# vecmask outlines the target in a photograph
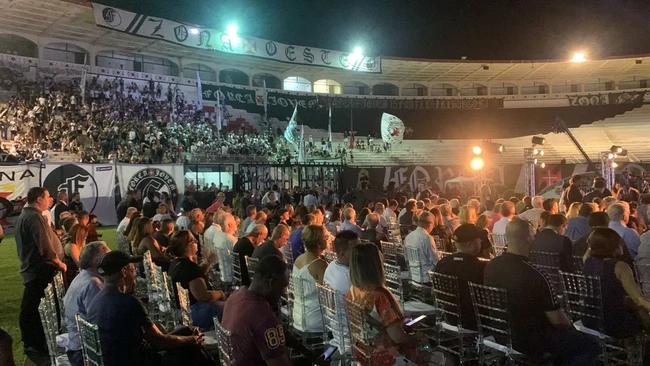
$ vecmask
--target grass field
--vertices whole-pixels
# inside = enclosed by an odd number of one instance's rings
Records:
[[[14,343],[14,356],[17,365],[22,365],[24,360],[20,331],[18,324],[18,318],[23,289],[21,277],[19,271],[19,262],[17,257],[15,241],[13,236],[6,236],[0,245],[0,327],[8,332],[12,336]],[[102,239],[114,250],[116,246],[115,231],[114,227],[99,228],[98,233],[103,235]]]

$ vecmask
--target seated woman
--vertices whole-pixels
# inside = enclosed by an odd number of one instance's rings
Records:
[[[633,273],[630,266],[616,257],[622,255],[624,242],[614,230],[607,228],[594,228],[588,239],[589,249],[585,255],[583,274],[587,276],[595,276],[600,278],[603,308],[603,322],[605,334],[614,338],[626,338],[634,336],[642,332],[644,327],[642,320],[648,317],[647,315],[650,310],[650,301],[645,299],[638,285],[635,281]],[[598,324],[594,319],[586,317],[582,319],[584,326],[594,329],[598,329]],[[641,319],[640,315],[646,314]]]
[[[85,245],[88,233],[88,228],[80,224],[75,224],[70,230],[64,245],[64,256],[63,261],[66,265],[67,269],[64,275],[64,285],[66,290],[79,272],[79,259],[81,251]]]
[[[137,233],[134,240],[134,253],[137,255],[142,255],[148,251],[150,252],[152,261],[158,266],[162,267],[163,271],[167,271],[171,260],[164,254],[157,241],[153,236],[154,232],[152,222],[150,218],[143,217],[139,221],[137,227]]]
[[[478,220],[478,216],[475,207],[470,205],[460,207],[458,218],[460,224],[469,224],[476,225]],[[486,230],[481,230],[481,250],[478,256],[487,259],[491,258],[492,249],[492,245],[489,239],[488,234]]]
[[[341,225],[341,218],[342,212],[340,208],[336,207],[334,207],[331,212],[331,216],[329,217],[329,221],[326,225],[328,232],[335,237],[339,230],[339,226]]]
[[[292,275],[294,283],[298,281],[302,284],[302,293],[294,293],[293,320],[293,325],[295,329],[305,332],[322,332],[323,326],[318,294],[316,283],[322,284],[327,263],[321,256],[327,245],[327,240],[328,234],[323,226],[317,225],[308,225],[303,231],[301,236],[305,248],[305,252],[297,257],[294,262],[294,267]]]
[[[434,228],[430,233],[431,236],[436,236],[440,239],[445,240],[445,245],[444,252],[455,252],[455,248],[452,242],[453,232],[449,226],[445,225],[441,211],[438,207],[434,207],[429,210],[435,216],[436,222]]]
[[[405,365],[404,356],[410,361],[426,365],[431,361],[431,354],[418,350],[419,341],[404,324],[410,319],[404,318],[402,309],[388,288],[386,288],[383,264],[383,259],[377,247],[372,244],[358,244],[351,250],[350,271],[350,278],[352,286],[345,297],[351,301],[364,307],[369,324],[372,329],[369,336],[375,346],[371,349],[366,349],[364,353],[370,356],[369,361],[355,349],[354,354],[355,359],[362,365],[374,364],[389,365]]]
[[[198,242],[189,230],[182,230],[175,233],[170,240],[170,246],[168,250],[176,257],[170,264],[168,273],[174,283],[180,283],[182,287],[189,290],[190,306],[194,325],[202,329],[209,329],[213,327],[213,317],[217,315],[220,321],[223,313],[223,307],[226,296],[222,291],[214,291],[208,280],[207,274],[211,268],[209,260],[205,260],[199,265],[197,256],[198,250]]]

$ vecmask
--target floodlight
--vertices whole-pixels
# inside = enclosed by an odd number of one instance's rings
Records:
[[[476,157],[471,160],[470,165],[471,168],[476,171],[481,170],[484,168],[485,164],[483,159],[479,157]]]
[[[608,154],[608,159],[611,160],[615,158],[616,156],[615,154],[611,153]]]
[[[571,60],[571,62],[576,63],[581,63],[587,61],[585,54],[581,52],[576,52]]]
[[[623,152],[623,151],[622,147],[614,145],[610,148],[611,153],[619,154]]]
[[[544,156],[545,153],[544,150],[540,150],[540,155],[543,156]]]
[[[235,24],[233,23],[227,26],[226,32],[228,35],[233,36],[237,35],[238,30],[238,26]]]
[[[533,148],[533,155],[538,155],[539,154],[539,150],[535,148],[534,150]]]
[[[475,155],[480,155],[482,153],[482,149],[481,147],[477,145],[472,148],[472,150]]]
[[[533,136],[531,142],[535,145],[544,145],[545,143],[545,138],[536,136]]]
[[[541,163],[541,168],[545,168],[545,166],[546,166],[544,162]]]
[[[611,168],[612,167],[613,168],[617,168],[618,166],[619,165],[615,162],[612,162]]]

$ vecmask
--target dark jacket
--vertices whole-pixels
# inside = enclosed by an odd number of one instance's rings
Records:
[[[544,229],[535,235],[533,247],[533,251],[556,253],[560,255],[560,270],[567,272],[573,272],[572,257],[572,242],[568,237],[561,235],[550,229]]]

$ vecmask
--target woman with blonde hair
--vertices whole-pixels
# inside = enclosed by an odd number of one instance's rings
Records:
[[[64,256],[63,261],[66,265],[67,269],[64,275],[64,283],[66,290],[79,272],[79,264],[81,251],[85,245],[89,230],[85,225],[77,224],[70,229],[64,245]]]
[[[323,324],[316,283],[323,284],[324,273],[327,267],[327,263],[322,257],[322,253],[326,249],[328,234],[323,226],[311,224],[305,227],[301,235],[301,238],[304,244],[305,252],[297,257],[294,262],[294,267],[292,275],[294,283],[299,285],[294,287],[302,289],[301,294],[297,292],[293,293],[294,298],[293,315],[293,325],[296,330],[304,332],[321,332],[323,329]]]
[[[418,351],[419,341],[405,324],[409,319],[404,317],[403,310],[391,292],[386,286],[382,255],[375,244],[358,244],[351,250],[350,271],[351,286],[346,298],[364,308],[367,317],[378,323],[371,328],[369,336],[373,339],[371,348],[362,353],[356,348],[365,346],[357,344],[354,348],[354,358],[363,365],[373,364],[392,365],[400,365],[405,364],[403,354],[410,361],[420,365],[427,365],[431,360],[431,353]]]
[[[133,245],[133,252],[137,255],[143,255],[148,251],[150,252],[152,261],[157,265],[162,267],[164,271],[167,271],[171,260],[164,254],[157,241],[153,236],[154,232],[152,222],[150,218],[142,217],[137,224],[137,232],[134,238]]]
[[[567,211],[566,215],[567,219],[569,219],[577,217],[579,215],[580,207],[584,204],[580,202],[573,202]]]
[[[460,208],[458,216],[459,221],[461,225],[464,224],[475,224],[478,219],[477,213],[475,207],[469,205],[465,205]]]

